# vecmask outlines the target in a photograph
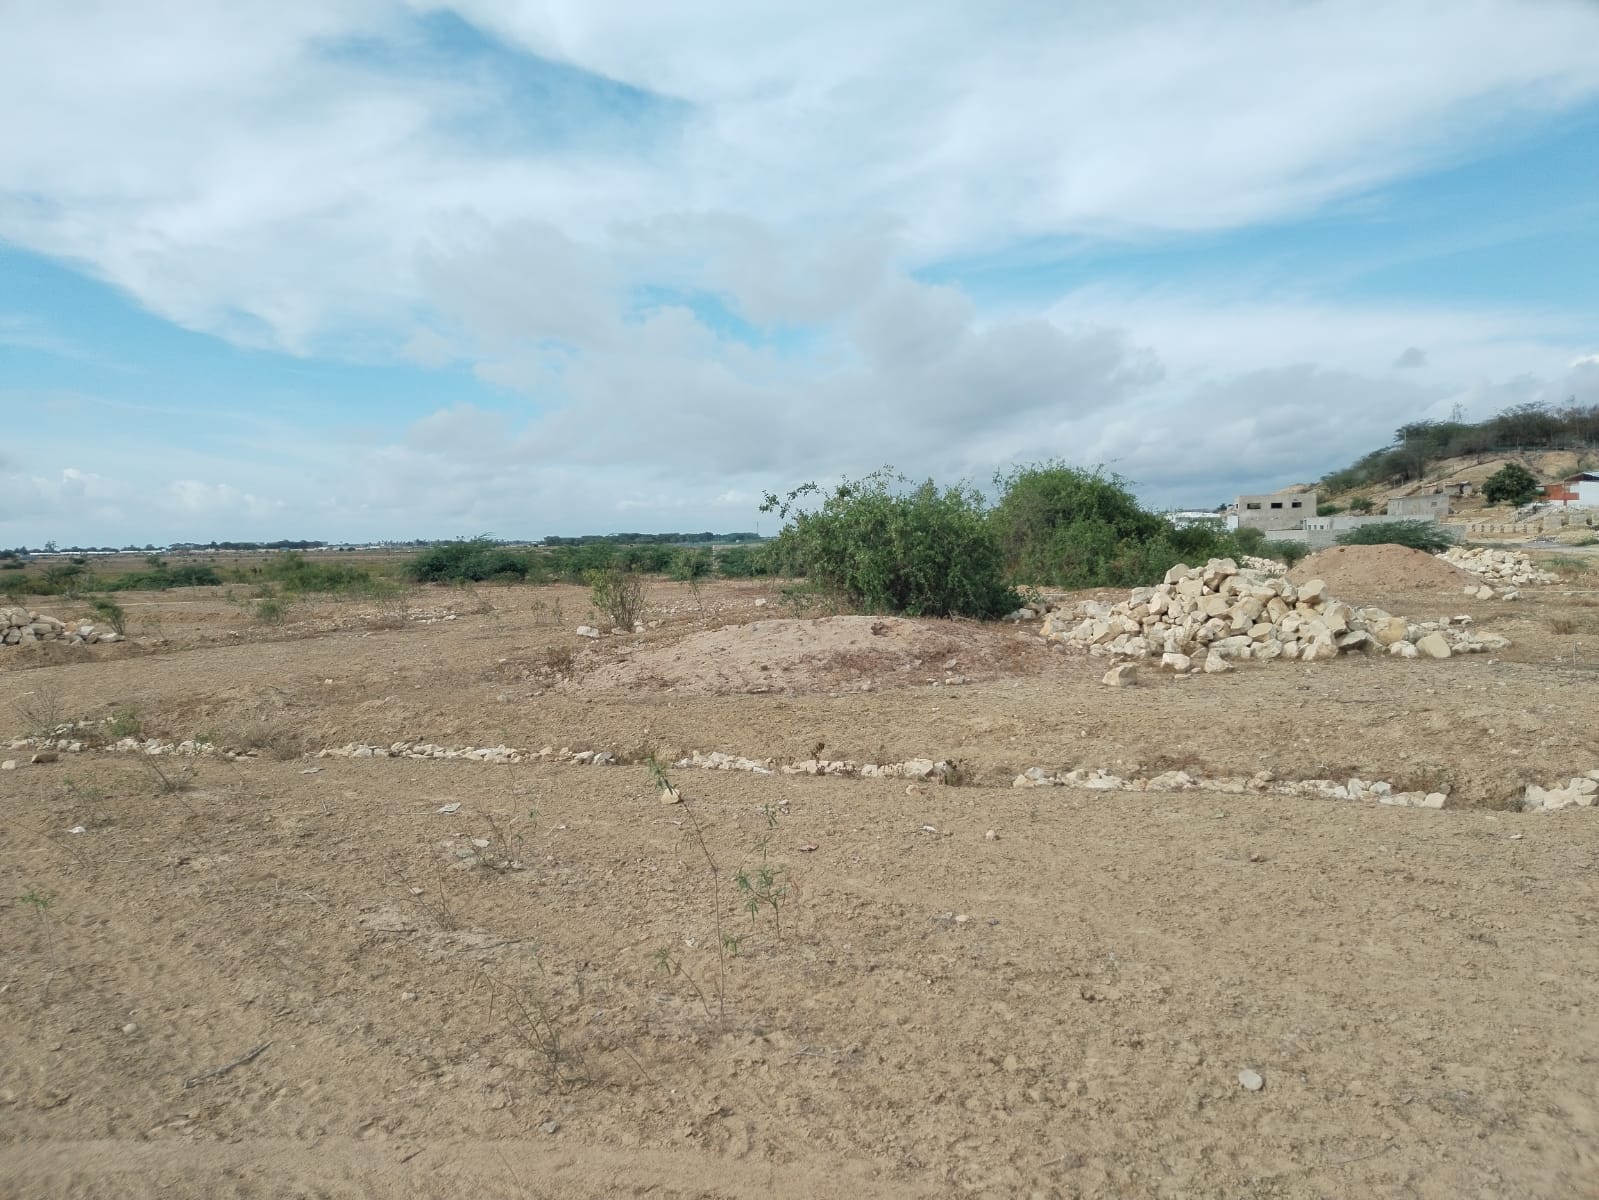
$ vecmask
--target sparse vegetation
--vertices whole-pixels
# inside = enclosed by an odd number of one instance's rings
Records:
[[[287,599],[274,596],[267,596],[257,601],[254,607],[254,615],[261,624],[272,626],[280,626],[285,623],[293,603]]]
[[[546,1078],[552,1090],[564,1091],[589,1081],[590,1075],[583,1056],[563,1030],[560,1007],[554,998],[553,983],[540,960],[534,954],[535,977],[529,985],[518,987],[486,970],[479,972],[488,989],[489,1025],[493,1024],[496,1005],[503,1015],[507,1029],[518,1042],[537,1053],[545,1069]],[[584,991],[581,975],[575,978],[577,998],[581,1003]]]
[[[158,795],[169,796],[183,793],[192,790],[197,773],[196,763],[189,758],[180,759],[175,756],[147,754],[141,754],[135,757],[149,775],[152,790]]]
[[[27,737],[49,739],[67,722],[65,706],[59,691],[47,685],[42,685],[20,695],[14,703],[15,710],[22,721]]]
[[[141,735],[143,727],[142,717],[137,706],[129,704],[118,707],[104,725],[105,736],[113,740],[120,740],[127,737],[136,737]]]
[[[717,972],[715,984],[716,1020],[725,1024],[728,957],[737,953],[737,940],[725,930],[720,890],[722,871],[707,843],[703,827],[693,804],[670,781],[663,766],[653,754],[645,760],[655,789],[663,799],[676,801],[685,815],[686,825],[685,833],[705,863],[708,871],[710,901],[716,942]],[[709,998],[699,984],[670,953],[669,948],[662,948],[656,955],[656,968],[671,977],[682,975],[689,981],[698,995],[708,1016],[712,1016]]]
[[[124,635],[126,631],[126,611],[121,605],[112,600],[102,597],[97,597],[90,602],[92,610],[119,635]]]
[[[1348,467],[1325,476],[1319,483],[1324,491],[1335,494],[1369,486],[1399,484],[1424,478],[1433,462],[1466,456],[1563,449],[1591,452],[1599,443],[1599,405],[1579,405],[1574,401],[1559,409],[1543,403],[1517,404],[1482,422],[1469,423],[1458,420],[1413,422],[1396,430],[1393,445],[1367,454]]]

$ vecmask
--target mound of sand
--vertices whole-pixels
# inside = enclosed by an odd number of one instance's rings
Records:
[[[584,674],[563,688],[582,691],[650,688],[699,695],[738,693],[795,692],[966,681],[1014,671],[1046,657],[1036,637],[1011,628],[956,621],[862,616],[842,616],[819,619],[771,619],[698,632],[667,643],[642,643],[619,658]]]
[[[1429,553],[1397,545],[1335,546],[1307,557],[1289,572],[1289,579],[1297,585],[1312,579],[1324,579],[1333,595],[1357,603],[1365,597],[1395,592],[1440,590],[1458,592],[1467,584],[1478,584],[1480,580]]]

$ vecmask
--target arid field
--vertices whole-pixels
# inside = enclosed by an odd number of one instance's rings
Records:
[[[1044,643],[1038,626],[792,614],[769,582],[653,585],[643,634],[580,638],[589,593],[572,586],[418,590],[403,600],[305,602],[271,625],[215,588],[124,594],[129,639],[115,646],[0,646],[0,876],[0,1195],[22,1197],[1300,1197],[1594,1197],[1599,1185],[1599,811],[1517,812],[1523,792],[1599,769],[1599,579],[1578,570],[1511,601],[1351,574],[1336,594],[1421,620],[1466,614],[1510,649],[1437,661],[1360,654],[1102,686],[1105,661]],[[1356,778],[1449,797],[1441,811],[1278,794],[1280,781]],[[1127,788],[1012,786],[1033,768],[1110,772]],[[1142,783],[1175,771],[1201,786],[1153,791]],[[89,615],[53,598],[30,606],[62,618]]]

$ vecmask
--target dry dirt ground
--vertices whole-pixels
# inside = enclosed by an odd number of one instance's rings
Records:
[[[497,1197],[1256,1196],[1583,1197],[1599,1196],[1598,812],[1506,812],[1519,788],[1599,768],[1599,591],[1579,580],[1485,603],[1441,589],[1339,595],[1416,618],[1466,613],[1515,644],[1499,657],[1249,664],[1228,675],[1103,688],[1104,663],[1041,646],[1032,627],[793,618],[759,585],[658,586],[644,636],[576,639],[587,601],[575,587],[419,592],[406,615],[343,601],[300,606],[285,627],[264,627],[214,593],[131,596],[129,647],[0,650],[0,744],[44,719],[120,718],[149,734],[259,748],[258,757],[182,763],[88,749],[0,775],[0,1196]],[[1014,790],[1012,776],[1030,766],[1363,779],[1451,790],[1443,812],[1253,795]],[[641,758],[647,751],[892,762],[919,756],[959,763],[962,785],[674,769],[685,804],[662,804]],[[326,746],[419,739],[447,745],[612,749],[619,767],[299,757]],[[761,889],[763,865],[779,903],[746,913],[734,873]]]

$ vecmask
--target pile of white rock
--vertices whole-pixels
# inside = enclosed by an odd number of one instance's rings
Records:
[[[1268,575],[1286,575],[1288,571],[1286,563],[1273,559],[1254,556],[1244,556],[1241,563],[1244,569],[1256,571]]]
[[[1563,784],[1550,788],[1529,784],[1526,788],[1521,807],[1527,811],[1557,811],[1571,806],[1592,807],[1599,798],[1599,769],[1572,777]]]
[[[123,637],[108,627],[102,628],[88,621],[66,622],[22,607],[0,609],[0,645],[18,645],[46,641],[62,641],[72,645],[119,642]]]
[[[1045,639],[1085,649],[1093,655],[1135,661],[1156,658],[1161,666],[1182,674],[1201,669],[1212,674],[1232,670],[1231,660],[1280,658],[1308,662],[1327,660],[1349,651],[1384,651],[1396,657],[1449,658],[1452,654],[1498,650],[1510,645],[1502,636],[1470,632],[1470,616],[1417,624],[1377,608],[1354,608],[1329,596],[1324,580],[1312,580],[1297,586],[1285,577],[1240,568],[1233,559],[1212,559],[1202,567],[1174,566],[1159,585],[1134,589],[1126,600],[1113,606],[1091,601],[1079,606],[1077,617],[1061,611],[1045,618],[1042,632]],[[1106,683],[1127,683],[1127,672],[1112,672]]]
[[[1559,582],[1559,576],[1536,566],[1526,554],[1517,551],[1479,547],[1475,548],[1451,547],[1437,556],[1459,568],[1489,581],[1518,587],[1529,584],[1543,584]],[[1467,587],[1466,592],[1478,591],[1479,597],[1486,599],[1477,589]]]

